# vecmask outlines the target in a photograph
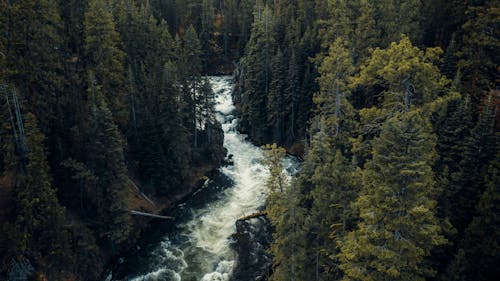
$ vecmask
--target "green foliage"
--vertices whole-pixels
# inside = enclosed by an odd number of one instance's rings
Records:
[[[297,0],[224,0],[107,0],[26,0],[0,2],[0,84],[17,91],[29,152],[17,151],[8,106],[0,96],[0,182],[2,186],[0,238],[0,271],[8,270],[14,257],[28,258],[49,280],[60,280],[67,270],[80,280],[97,280],[106,261],[103,249],[111,256],[126,249],[137,233],[129,214],[128,176],[133,175],[147,194],[169,197],[180,191],[195,166],[211,166],[221,162],[225,154],[222,131],[214,116],[214,95],[203,74],[227,71],[239,59],[234,99],[241,112],[240,128],[258,143],[275,142],[302,153],[305,159],[300,174],[289,182],[280,163],[285,151],[271,146],[266,151],[271,169],[270,192],[267,209],[275,229],[273,246],[274,264],[272,280],[421,280],[437,274],[439,280],[490,280],[497,276],[498,252],[498,135],[497,82],[499,13],[497,1]],[[449,245],[436,247],[444,242],[443,235],[450,241]]]
[[[375,18],[379,19],[376,24],[376,28],[381,32],[381,46],[387,46],[392,43],[400,40],[402,35],[405,34],[414,42],[418,44],[421,40],[422,34],[422,20],[423,1],[413,0],[404,1],[394,0],[381,0],[383,1],[378,1],[374,4],[376,13]]]
[[[240,124],[241,129],[251,135],[252,139],[259,143],[276,142],[281,145],[289,145],[299,142],[305,135],[307,125],[313,105],[312,100],[312,91],[318,87],[315,82],[316,72],[312,63],[308,59],[316,54],[316,50],[320,44],[315,40],[316,28],[314,24],[316,12],[316,3],[309,1],[281,1],[270,4],[259,0],[254,7],[254,21],[245,54],[240,61],[240,71],[237,79],[238,85],[236,98],[237,103],[241,106],[242,116]],[[285,80],[284,75],[290,75]],[[283,110],[277,112],[278,107]],[[279,93],[284,91],[285,95]],[[284,57],[288,62],[283,61]]]
[[[121,41],[119,33],[116,30],[112,15],[105,1],[99,0],[90,0],[86,9],[84,23],[85,29],[84,34],[85,38],[84,51],[88,59],[87,66],[87,70],[92,71],[98,84],[102,86],[108,103],[109,103],[117,121],[123,124],[127,121],[127,113],[125,109],[126,95],[126,80],[124,64],[125,58],[125,54],[121,48]]]
[[[124,193],[126,186],[126,168],[123,155],[122,140],[119,131],[113,120],[112,115],[104,99],[104,96],[99,85],[94,84],[93,76],[89,74],[89,94],[90,98],[88,107],[89,111],[88,131],[86,149],[89,153],[88,160],[88,167],[97,178],[97,182],[93,190],[96,210],[100,225],[101,236],[110,242],[112,246],[116,246],[127,240],[131,225],[131,219],[128,213],[126,198]]]
[[[300,191],[296,188],[294,183],[290,183],[289,180],[284,172],[282,162],[285,155],[285,150],[275,144],[265,146],[265,164],[269,167],[270,175],[267,184],[269,191],[266,208],[267,215],[275,229],[273,236],[274,240],[270,250],[274,257],[275,270],[270,280],[302,280],[307,277],[308,269],[304,266],[306,245],[306,238],[305,225],[307,221],[305,210],[300,206],[302,205]]]
[[[60,206],[57,198],[56,191],[51,184],[51,178],[48,164],[46,159],[46,155],[44,143],[45,138],[38,128],[37,121],[33,114],[28,113],[26,117],[25,125],[27,144],[29,151],[27,155],[27,163],[25,169],[25,176],[20,184],[15,190],[16,213],[17,215],[15,223],[22,235],[21,243],[25,245],[21,251],[34,250],[38,251],[48,259],[49,267],[53,268],[58,264],[60,269],[69,269],[73,261],[73,257],[70,246],[70,236],[66,222],[66,213],[64,208]],[[57,274],[58,270],[53,270],[51,274]]]
[[[484,178],[488,170],[487,166],[496,153],[496,144],[497,140],[496,136],[492,134],[494,122],[492,115],[493,106],[490,98],[486,104],[478,122],[471,128],[470,133],[463,141],[463,158],[460,163],[460,167],[458,170],[461,174],[456,183],[458,187],[454,194],[449,200],[452,205],[453,212],[450,216],[451,223],[458,229],[464,230],[471,221],[473,216],[475,207],[481,195],[485,188]]]
[[[341,267],[345,274],[345,280],[424,280],[428,276],[436,274],[425,261],[433,248],[447,242],[441,234],[441,228],[435,213],[437,191],[432,166],[437,156],[434,149],[436,141],[428,121],[417,110],[391,117],[384,125],[379,138],[374,141],[373,159],[367,164],[363,174],[363,188],[359,197],[356,201],[356,206],[360,213],[361,222],[356,230],[348,234],[346,241],[342,243],[340,258],[342,263]]]
[[[455,199],[463,184],[464,165],[464,157],[468,146],[467,141],[471,138],[472,120],[472,115],[468,101],[461,99],[451,100],[446,109],[443,117],[439,122],[436,130],[438,138],[436,149],[440,156],[436,164],[435,170],[438,174],[440,185],[443,190],[440,199],[440,212],[443,217],[451,218],[455,216],[458,209],[463,208]]]
[[[412,106],[421,106],[434,100],[438,94],[442,93],[444,88],[449,82],[440,72],[434,63],[439,60],[441,52],[440,48],[430,48],[424,51],[414,46],[408,37],[404,36],[399,43],[392,43],[388,49],[375,49],[370,59],[361,70],[359,77],[353,80],[353,86],[357,86],[362,85],[366,87],[377,85],[383,85],[384,89],[381,101],[383,107],[391,111],[400,111],[407,110]]]
[[[344,157],[340,151],[332,151],[336,146],[329,146],[329,141],[322,140],[328,144],[323,146],[318,142],[315,148],[322,152],[325,164],[317,167],[312,178],[314,188],[311,192],[312,199],[311,218],[312,230],[316,237],[315,246],[318,255],[316,267],[320,267],[322,270],[318,270],[319,280],[329,280],[332,278],[337,279],[342,276],[337,255],[340,251],[338,244],[345,239],[348,232],[352,230],[356,224],[357,218],[357,211],[351,206],[358,195],[361,180],[359,177],[359,171]]]
[[[488,166],[487,173],[484,180],[486,189],[483,193],[476,207],[476,215],[465,231],[465,235],[460,242],[460,246],[455,256],[440,280],[489,280],[493,280],[499,273],[496,265],[500,261],[499,250],[500,245],[499,240],[500,229],[499,206],[500,195],[499,182],[499,151],[497,147],[496,159],[493,159]]]
[[[350,53],[346,48],[344,39],[338,38],[330,47],[328,55],[324,59],[318,69],[320,76],[317,81],[320,87],[320,92],[315,95],[314,101],[317,106],[317,118],[321,119],[321,124],[325,126],[324,130],[331,133],[336,139],[338,149],[343,146],[348,147],[349,140],[347,138],[348,134],[354,127],[354,111],[348,99],[350,93],[349,84],[349,77],[353,74],[354,70]]]
[[[250,39],[247,46],[246,55],[243,63],[246,70],[244,74],[244,85],[243,97],[241,98],[242,106],[242,125],[244,129],[250,131],[253,138],[260,142],[266,142],[268,136],[267,107],[270,83],[271,83],[271,62],[275,47],[273,27],[273,16],[272,11],[268,6],[256,5],[254,12],[254,22]]]
[[[470,5],[466,13],[467,19],[462,27],[462,37],[463,43],[457,55],[460,59],[458,65],[463,76],[463,83],[467,94],[471,96],[473,100],[477,105],[486,95],[489,90],[495,88],[496,79],[498,78],[498,62],[500,59],[498,52],[500,45],[500,23],[500,8],[495,1],[485,1],[485,3],[480,5]]]
[[[0,23],[0,53],[1,61],[0,81],[17,86],[27,103],[27,109],[35,113],[40,121],[40,127],[46,135],[51,128],[51,122],[58,122],[56,111],[57,99],[61,94],[63,82],[60,75],[62,71],[62,47],[63,41],[60,34],[61,24],[57,2],[53,0],[30,0],[28,1],[3,1],[1,5]]]
[[[267,106],[267,117],[268,125],[272,133],[272,139],[277,141],[279,143],[284,143],[285,139],[285,128],[286,124],[285,115],[286,114],[285,107],[286,102],[285,98],[286,64],[282,51],[278,49],[277,55],[273,58],[272,65],[273,72],[270,84],[269,94]]]

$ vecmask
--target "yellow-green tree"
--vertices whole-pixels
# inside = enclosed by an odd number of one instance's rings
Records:
[[[301,207],[302,199],[300,191],[296,188],[295,183],[290,183],[287,175],[285,174],[282,163],[285,153],[284,149],[274,144],[265,146],[265,164],[269,167],[270,174],[267,184],[269,191],[269,195],[267,201],[266,211],[269,218],[275,229],[273,236],[274,240],[270,250],[273,255],[274,272],[270,279],[274,281],[297,280],[306,280],[311,269],[306,267],[306,234],[304,226],[307,220],[307,216],[304,209]]]
[[[387,280],[423,280],[436,274],[425,260],[430,255],[433,248],[446,242],[441,233],[440,223],[435,215],[436,199],[438,194],[432,169],[436,156],[434,148],[436,141],[428,121],[419,111],[415,110],[410,112],[397,115],[391,118],[384,124],[380,136],[373,142],[373,159],[367,163],[363,175],[363,188],[355,204],[360,213],[361,222],[356,230],[348,234],[346,241],[342,243],[340,255],[341,267],[345,274],[344,280],[364,280],[368,281]]]

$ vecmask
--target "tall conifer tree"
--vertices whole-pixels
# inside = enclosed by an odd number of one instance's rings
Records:
[[[441,233],[440,223],[435,215],[437,192],[432,166],[436,158],[435,145],[436,141],[428,121],[417,110],[391,117],[384,125],[380,137],[374,141],[373,159],[367,164],[363,174],[363,188],[359,198],[355,201],[360,214],[361,222],[356,230],[348,234],[346,241],[342,243],[340,257],[346,280],[422,280],[436,273],[424,260],[430,255],[433,248],[446,242]]]

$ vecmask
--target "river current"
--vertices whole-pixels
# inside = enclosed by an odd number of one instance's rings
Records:
[[[221,167],[216,175],[206,181],[203,187],[184,203],[176,207],[172,214],[176,218],[173,222],[153,221],[153,233],[138,246],[136,252],[123,259],[107,280],[147,281],[151,280],[174,281],[230,281],[238,255],[244,255],[249,253],[236,253],[232,247],[232,234],[236,232],[235,222],[241,217],[258,211],[264,205],[267,193],[265,185],[269,173],[262,163],[262,150],[247,140],[247,136],[237,131],[236,109],[232,101],[231,93],[233,85],[230,76],[215,76],[208,78],[216,97],[216,114],[224,132],[224,145],[233,164]],[[293,159],[287,158],[284,165],[290,173],[296,165]]]

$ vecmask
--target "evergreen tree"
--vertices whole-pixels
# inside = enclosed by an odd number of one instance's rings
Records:
[[[313,187],[311,191],[312,202],[310,227],[315,236],[313,244],[316,273],[316,280],[337,280],[342,276],[336,256],[339,250],[335,242],[343,240],[347,232],[352,229],[355,219],[355,213],[349,206],[357,195],[357,186],[354,166],[343,156],[341,151],[349,152],[350,148],[350,142],[348,137],[354,128],[354,111],[347,98],[349,93],[348,78],[353,73],[352,58],[346,47],[346,43],[342,38],[338,38],[330,45],[329,53],[318,68],[320,75],[318,81],[321,91],[315,95],[314,101],[317,106],[317,114],[314,118],[315,125],[311,128],[319,131],[313,136],[312,149],[306,161],[314,161],[314,154],[319,154],[320,162],[313,162],[315,169],[312,179]]]
[[[274,271],[270,280],[305,280],[308,275],[309,269],[305,267],[306,232],[304,232],[307,219],[305,211],[301,206],[302,200],[299,190],[295,188],[294,183],[290,184],[289,180],[284,173],[282,163],[286,151],[274,144],[266,146],[265,154],[266,158],[265,163],[268,167],[270,171],[270,175],[266,184],[269,189],[269,195],[267,201],[266,211],[269,218],[275,229],[273,234],[274,240],[270,250],[273,255]]]
[[[420,106],[434,100],[438,94],[442,93],[445,85],[450,82],[440,73],[439,70],[433,63],[439,59],[439,55],[443,52],[438,48],[430,48],[424,51],[413,45],[408,37],[404,36],[400,42],[391,44],[389,48],[383,50],[378,48],[373,52],[372,56],[360,73],[354,82],[354,86],[361,85],[367,86],[380,85],[385,88],[382,102],[384,107],[399,110],[410,108],[412,106]]]
[[[404,36],[399,43],[392,43],[388,49],[375,49],[371,57],[361,69],[360,73],[352,82],[352,87],[363,87],[365,108],[360,109],[361,133],[366,141],[377,135],[384,121],[388,118],[401,112],[405,112],[415,107],[423,107],[430,113],[434,112],[438,106],[445,104],[446,99],[437,99],[446,94],[445,87],[450,81],[441,74],[434,62],[438,60],[441,50],[437,48],[429,48],[423,51],[413,46],[409,38]],[[361,158],[365,158],[370,154],[368,145],[356,152]]]
[[[90,191],[95,195],[94,200],[99,221],[99,227],[100,235],[105,241],[110,242],[112,247],[118,246],[127,239],[131,229],[131,219],[128,213],[126,192],[127,182],[126,167],[124,161],[122,141],[119,131],[114,121],[105,101],[101,86],[97,84],[93,77],[92,73],[89,73],[89,118],[87,136],[88,166],[92,172],[98,179],[94,190]]]
[[[491,161],[488,167],[488,172],[484,179],[486,189],[482,195],[476,207],[476,215],[466,230],[464,238],[460,243],[460,247],[456,255],[450,264],[447,270],[440,279],[453,281],[466,280],[494,280],[499,273],[497,265],[500,261],[499,248],[500,226],[499,211],[500,191],[499,180],[500,168],[498,160],[500,150],[497,149],[496,158]]]
[[[299,104],[300,86],[300,69],[296,53],[292,49],[292,52],[288,67],[287,78],[287,82],[285,91],[284,96],[285,101],[284,104],[286,113],[287,111],[285,126],[285,134],[287,137],[287,143],[291,143],[296,139],[298,127],[297,126],[298,110],[300,106]]]
[[[285,116],[289,114],[285,109],[285,97],[284,89],[285,91],[286,67],[285,60],[282,52],[279,50],[272,60],[272,75],[267,106],[267,117],[268,121],[267,123],[272,133],[272,140],[277,143],[283,143],[285,139]]]
[[[201,45],[203,65],[206,70],[210,59],[216,56],[212,49],[212,45],[214,45],[213,38],[214,31],[215,13],[214,0],[203,0],[201,4],[202,5],[201,18],[201,25],[199,33],[199,37]],[[225,45],[225,51],[227,48]],[[226,19],[223,20],[226,22]]]
[[[169,33],[166,22],[155,19],[151,13],[151,7],[145,3],[138,7],[132,5],[119,21],[118,28],[121,33],[130,64],[129,68],[130,108],[130,125],[127,135],[130,153],[136,161],[136,166],[141,172],[142,185],[148,191],[164,196],[179,186],[187,175],[190,164],[191,147],[189,133],[186,128],[189,124],[180,108],[187,108],[180,99],[181,95],[179,77],[183,78],[182,83],[187,84],[191,78],[184,75],[186,67],[194,66],[199,63],[199,59],[183,63],[187,65],[178,66],[174,60],[175,44]],[[183,70],[178,75],[178,69]]]
[[[56,269],[70,269],[74,258],[70,246],[70,236],[66,222],[66,213],[64,208],[60,206],[57,198],[56,189],[52,187],[51,183],[52,179],[46,157],[46,153],[44,143],[45,137],[38,128],[36,117],[29,112],[26,116],[25,126],[28,151],[27,162],[25,169],[25,177],[19,186],[15,190],[16,211],[17,215],[16,221],[16,225],[23,234],[24,242],[26,246],[25,251],[38,251],[44,256],[48,258],[49,264],[47,267],[50,271],[51,276],[55,277],[60,271]]]
[[[268,133],[267,126],[262,126],[262,124],[267,124],[267,107],[270,83],[272,78],[271,75],[271,61],[275,44],[273,34],[273,15],[270,8],[261,4],[256,4],[254,14],[254,23],[252,27],[252,35],[249,41],[244,62],[245,71],[244,90],[242,101],[242,120],[241,125],[245,131],[249,131],[252,138],[259,142],[266,142],[268,138]]]
[[[84,48],[85,54],[88,60],[87,70],[92,71],[98,84],[102,86],[108,103],[110,104],[112,112],[115,116],[115,120],[120,126],[124,127],[127,122],[126,99],[127,94],[124,85],[126,85],[125,58],[125,54],[122,49],[122,45],[120,36],[115,27],[115,23],[111,12],[106,1],[100,0],[89,0],[85,14],[84,25],[85,29],[84,31],[85,41]]]
[[[60,32],[62,27],[57,2],[53,0],[31,0],[29,1],[3,1],[1,5],[0,35],[0,60],[2,68],[0,72],[0,79],[17,87],[25,100],[28,109],[36,114],[39,120],[41,130],[46,134],[51,134],[51,123],[59,121],[55,110],[62,91],[62,64],[61,60],[63,43]]]
[[[385,47],[394,42],[401,40],[401,35],[408,35],[412,42],[419,44],[423,35],[422,28],[423,27],[422,20],[423,1],[415,0],[399,1],[401,0],[384,0],[374,3],[376,13],[375,18],[378,19],[376,24],[377,28],[380,32],[381,37],[379,46]]]
[[[346,47],[346,43],[342,38],[338,38],[329,48],[329,55],[323,60],[318,68],[320,75],[318,82],[321,91],[315,95],[314,101],[317,106],[318,115],[316,117],[324,120],[325,129],[333,135],[336,139],[336,143],[341,150],[343,145],[344,149],[349,147],[347,137],[353,128],[354,114],[353,109],[347,98],[350,93],[348,82],[348,78],[353,74],[354,68],[352,65],[352,58]]]
[[[325,159],[325,164],[316,167],[315,173],[312,179],[315,188],[311,191],[312,200],[311,217],[311,224],[313,224],[313,232],[316,236],[315,244],[317,253],[316,267],[318,280],[338,280],[342,276],[337,255],[340,250],[337,244],[345,239],[347,233],[353,229],[356,223],[357,217],[356,211],[351,207],[351,203],[356,199],[359,188],[360,179],[358,177],[358,173],[352,164],[342,154],[339,150],[333,151],[336,147],[332,145],[332,141],[321,139],[327,144],[322,146],[321,150]]]
[[[458,66],[463,76],[464,89],[471,97],[475,105],[478,104],[486,97],[489,90],[498,88],[497,82],[498,76],[498,61],[500,61],[500,57],[497,50],[500,46],[500,23],[500,9],[495,1],[477,1],[477,3],[470,5],[467,10],[467,19],[462,28],[463,35],[462,38],[462,47],[458,53],[459,59]]]
[[[429,256],[433,248],[446,242],[441,233],[441,228],[435,213],[437,192],[432,167],[436,158],[435,148],[435,137],[432,133],[430,124],[417,110],[391,117],[384,125],[380,137],[374,141],[373,159],[367,164],[363,174],[363,188],[356,204],[362,220],[356,230],[348,234],[346,241],[342,243],[340,257],[341,267],[345,274],[344,280],[424,280],[428,276],[436,274],[424,259]]]
[[[200,91],[202,87],[202,80],[201,76],[202,66],[200,58],[202,53],[201,46],[198,36],[193,26],[191,24],[182,38],[177,38],[177,49],[179,54],[178,61],[179,78],[181,82],[182,96],[185,107],[185,114],[189,130],[192,137],[192,146],[195,150],[199,145],[198,135],[199,121],[201,116],[197,106],[200,96]]]
[[[329,18],[325,21],[320,21],[317,23],[326,27],[319,31],[319,36],[322,42],[322,47],[327,50],[331,44],[339,38],[352,38],[351,42],[353,49],[356,42],[357,41],[353,38],[356,26],[356,15],[359,9],[359,1],[334,0],[332,1],[327,1],[328,5],[327,9],[329,13]]]
[[[440,200],[440,206],[439,210],[443,217],[451,218],[457,210],[458,206],[455,197],[457,193],[461,188],[463,183],[463,164],[465,151],[467,147],[467,140],[471,138],[472,120],[472,115],[468,101],[461,99],[451,100],[447,107],[445,116],[442,122],[439,123],[436,131],[438,138],[436,149],[440,156],[436,164],[435,171],[439,173],[440,185],[443,190]]]
[[[355,38],[356,42],[356,52],[352,55],[354,55],[355,64],[363,63],[365,59],[369,58],[371,48],[374,48],[379,45],[379,39],[381,35],[381,30],[376,28],[375,7],[375,2],[368,0],[360,0],[359,7],[359,15],[356,20]]]
[[[450,198],[452,211],[450,218],[452,225],[461,232],[469,225],[474,215],[475,207],[484,189],[484,178],[487,171],[487,165],[495,154],[495,139],[492,133],[494,124],[493,115],[494,109],[491,98],[486,100],[484,109],[478,121],[472,129],[469,136],[464,139],[463,149],[463,157],[460,163],[461,172],[459,175],[457,190],[454,190],[454,195]]]

